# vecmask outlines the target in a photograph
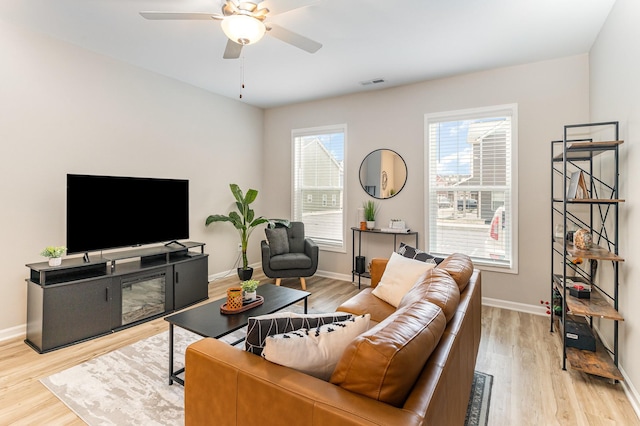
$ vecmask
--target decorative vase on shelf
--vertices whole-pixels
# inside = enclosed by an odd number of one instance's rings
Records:
[[[60,257],[50,257],[48,261],[50,267],[51,266],[60,266],[61,264],[62,258]]]
[[[366,224],[368,230],[373,230],[375,227],[375,221],[366,221],[367,226]]]

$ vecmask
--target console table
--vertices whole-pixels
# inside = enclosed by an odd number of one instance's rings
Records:
[[[358,252],[357,256],[361,256],[361,248],[362,244],[361,242],[362,234],[366,233],[382,235],[393,236],[393,250],[396,250],[398,236],[408,236],[410,235],[415,237],[415,247],[418,248],[419,239],[418,232],[391,232],[381,231],[380,229],[364,230],[356,227],[352,227],[352,282],[355,282],[355,276],[358,275],[358,288],[360,289],[362,277],[370,278],[370,274],[367,272],[360,273],[356,271],[356,264],[355,243],[356,239],[355,234],[358,233]]]

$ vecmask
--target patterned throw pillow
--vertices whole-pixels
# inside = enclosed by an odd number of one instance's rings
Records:
[[[295,369],[309,375],[328,381],[345,349],[354,339],[368,329],[370,320],[370,313],[365,315],[355,316],[345,321],[328,324],[312,329],[302,329],[288,333],[271,336],[267,337],[262,355],[266,360]]]
[[[273,314],[254,317],[249,317],[245,345],[245,350],[260,356],[263,350],[266,338],[271,335],[287,333],[295,330],[304,329],[312,329],[323,325],[346,320],[354,315],[345,313],[299,314],[287,312]]]
[[[428,253],[413,247],[407,245],[401,242],[397,253],[405,257],[426,262],[434,262],[437,264],[441,263],[445,258],[436,257]]]

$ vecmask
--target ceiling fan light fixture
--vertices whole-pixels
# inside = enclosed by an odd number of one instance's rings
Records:
[[[257,19],[248,15],[236,14],[224,18],[221,24],[222,30],[229,39],[241,45],[250,45],[260,40],[264,35],[266,31],[264,23]]]

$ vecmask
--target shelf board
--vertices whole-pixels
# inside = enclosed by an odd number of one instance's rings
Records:
[[[582,299],[571,296],[567,291],[566,298],[567,307],[572,315],[583,315],[608,319],[618,321],[625,321],[621,315],[607,300],[597,289],[596,287],[592,287],[591,295],[589,299]],[[562,276],[558,274],[554,274],[554,282],[558,290],[562,293]],[[588,282],[580,277],[568,277],[575,281]]]
[[[567,253],[575,257],[580,257],[588,259],[603,260],[614,261],[621,262],[625,260],[625,259],[599,246],[594,245],[591,249],[587,250],[581,250],[577,248],[571,243],[567,241]],[[558,244],[563,245],[563,239],[554,238],[554,241]]]
[[[580,371],[588,374],[620,381],[625,381],[619,370],[616,366],[610,354],[601,341],[599,337],[595,334],[596,346],[596,352],[570,347],[566,347],[566,358],[570,367],[574,370]],[[560,339],[564,339],[564,329],[561,321],[555,321],[558,326]]]
[[[584,199],[566,199],[567,203],[578,204],[614,204],[626,202],[624,199],[596,199],[586,198]],[[556,203],[560,203],[564,201],[563,199],[559,198],[554,198],[552,201]]]
[[[614,149],[624,142],[620,140],[618,141],[581,142],[569,142],[566,150],[567,154],[567,161],[586,161],[600,154]],[[553,161],[563,161],[563,154],[561,153],[553,157]]]

